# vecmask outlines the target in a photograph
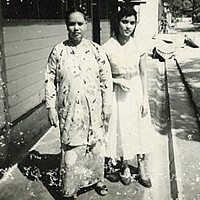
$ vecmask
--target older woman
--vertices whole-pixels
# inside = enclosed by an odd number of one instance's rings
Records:
[[[95,184],[97,192],[101,195],[107,194],[107,187],[103,184],[104,174],[104,137],[110,116],[111,106],[112,78],[111,77],[110,66],[105,55],[99,45],[83,38],[87,23],[85,13],[81,8],[69,10],[67,13],[66,21],[69,37],[69,39],[55,46],[49,56],[45,78],[46,101],[46,105],[52,125],[60,127],[62,156],[61,167],[61,179],[63,195],[67,198],[71,196],[76,197],[77,191],[81,188]],[[58,101],[58,116],[56,108],[56,98]]]

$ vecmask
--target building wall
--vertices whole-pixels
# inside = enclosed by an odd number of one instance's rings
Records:
[[[110,37],[110,24],[108,20],[102,20],[100,24],[100,38],[101,44],[104,44]]]
[[[54,22],[46,24],[44,23],[24,23],[8,24],[4,27],[3,31],[4,43],[5,61],[6,67],[7,85],[8,93],[8,100],[11,122],[15,120],[39,104],[44,100],[44,73],[47,60],[49,54],[53,46],[61,42],[67,38],[67,33],[65,24],[60,22]],[[85,37],[91,39],[91,24],[88,24],[88,30]],[[1,105],[0,114],[1,114],[2,107]],[[3,124],[1,119],[0,124]],[[1,98],[0,103],[1,104]]]
[[[36,106],[41,103],[44,99],[44,73],[47,60],[49,54],[53,46],[61,42],[67,38],[67,32],[65,24],[60,22],[50,23],[25,23],[7,24],[3,30],[6,71],[7,80],[8,98],[9,109],[11,121],[13,121],[17,119],[28,111]],[[110,31],[109,24],[106,20],[101,23],[101,40],[103,44],[110,36]],[[87,31],[85,34],[85,38],[92,40],[92,26],[90,22],[87,26]],[[0,113],[3,113],[3,106],[1,106]],[[4,105],[3,104],[0,95],[0,104]],[[4,120],[0,120],[0,124],[2,124]]]
[[[142,39],[140,40],[147,44],[148,42],[154,35],[158,33],[158,1],[160,0],[147,0],[146,4],[141,4],[139,10],[140,14],[139,19],[139,23],[136,30],[136,35]]]
[[[4,126],[5,124],[5,119],[4,104],[4,94],[2,84],[3,86],[2,73],[2,64],[1,60],[2,62],[1,53],[0,51],[0,128]]]

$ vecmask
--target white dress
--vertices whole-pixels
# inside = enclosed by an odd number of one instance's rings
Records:
[[[111,65],[112,74],[113,78],[116,78],[127,81],[129,84],[128,88],[123,86],[123,82],[120,84],[114,84],[113,90],[113,94],[112,115],[111,115],[106,152],[107,157],[117,158],[122,156],[126,159],[133,159],[136,154],[143,153],[147,153],[151,151],[154,147],[152,138],[153,139],[156,134],[151,123],[150,112],[149,110],[146,117],[142,118],[140,109],[141,107],[141,102],[143,98],[142,87],[142,83],[140,78],[139,65],[139,61],[140,57],[145,51],[140,45],[135,38],[131,38],[124,46],[120,45],[118,41],[114,38],[110,38],[103,46]]]

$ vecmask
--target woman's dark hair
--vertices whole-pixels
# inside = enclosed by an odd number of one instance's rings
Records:
[[[66,11],[65,20],[66,26],[68,23],[69,17],[71,13],[78,12],[83,14],[85,20],[87,20],[87,15],[86,11],[83,7],[79,6],[80,7],[72,7]]]
[[[120,20],[124,17],[135,16],[136,21],[137,23],[137,13],[133,7],[127,6],[125,6],[121,8],[121,10],[114,14],[112,18],[111,19],[111,36],[113,36],[118,37],[119,33],[119,24]],[[133,33],[130,35],[133,36],[134,32],[133,30]]]

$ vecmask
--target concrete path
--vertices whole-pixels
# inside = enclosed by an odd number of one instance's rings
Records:
[[[199,119],[198,114],[200,110],[200,100],[200,88],[199,79],[200,73],[199,69],[200,65],[200,58],[199,60],[200,53],[200,49],[193,49],[186,47],[178,50],[176,57],[181,75],[179,72],[175,63],[172,61],[168,63],[169,90],[170,96],[170,105],[172,125],[172,140],[174,149],[175,167],[175,175],[177,183],[177,187],[178,197],[181,200],[191,200],[200,199],[200,167],[199,156],[200,146],[199,144],[200,140],[199,123]],[[185,86],[182,82],[182,80],[185,80]]]
[[[57,129],[51,128],[29,152],[29,156],[18,165],[17,164],[6,172],[4,177],[0,181],[0,200],[49,200],[54,199],[61,200],[63,199],[56,190],[58,182],[57,178],[58,176],[58,170],[60,159],[59,155],[60,149],[59,133]],[[170,199],[169,163],[168,160],[168,141],[167,136],[160,136],[160,146],[156,153],[148,156],[148,160],[147,169],[150,175],[153,185],[151,189],[146,189],[134,180],[131,185],[127,186],[122,185],[120,181],[115,182],[111,182],[105,178],[105,182],[109,189],[109,194],[104,197],[99,196],[94,190],[90,190],[80,195],[77,199],[83,200],[96,199],[117,200],[151,200]],[[151,112],[153,108],[153,105],[156,81],[156,72],[158,61],[148,57],[148,67],[149,87],[149,91],[151,106]]]

